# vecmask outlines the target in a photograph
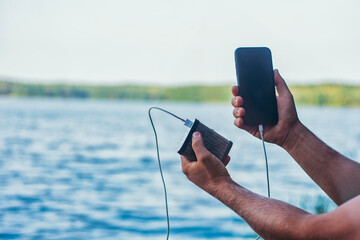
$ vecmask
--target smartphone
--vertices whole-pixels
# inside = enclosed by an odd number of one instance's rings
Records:
[[[245,110],[245,116],[243,117],[244,125],[252,126],[261,125],[275,125],[278,121],[278,113],[273,69],[271,52],[269,48],[263,47],[242,47],[235,50],[235,60],[237,79],[239,91],[238,95],[243,98],[243,107]]]

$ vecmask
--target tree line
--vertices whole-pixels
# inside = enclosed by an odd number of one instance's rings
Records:
[[[33,84],[5,81],[0,81],[0,96],[23,97],[81,98],[84,99],[88,98],[103,99],[136,100],[156,100],[171,101],[194,102],[226,102],[231,100],[230,86],[191,86],[169,87],[145,86],[127,85],[105,86],[80,85],[60,84]],[[307,85],[289,86],[292,92],[296,103],[302,105],[333,106],[360,106],[360,86],[354,85],[326,84],[318,85]]]

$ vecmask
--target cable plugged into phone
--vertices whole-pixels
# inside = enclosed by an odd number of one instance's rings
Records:
[[[264,140],[263,131],[263,125],[259,125],[258,127],[260,134],[260,138],[261,136],[262,143],[265,159],[266,170],[267,184],[267,195],[270,199],[270,189],[269,172],[268,165],[267,154]],[[258,236],[255,240],[261,239],[260,238],[260,236]]]
[[[262,142],[264,154],[265,160],[266,169],[267,181],[267,194],[270,199],[270,186],[269,175],[268,162],[266,149],[264,140],[263,131],[263,125],[259,125],[259,130]]]

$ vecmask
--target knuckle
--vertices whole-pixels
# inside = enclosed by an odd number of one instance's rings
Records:
[[[236,117],[237,117],[237,113],[238,111],[236,107],[233,111],[233,116]]]
[[[186,175],[190,174],[189,173],[189,167],[187,166],[183,166],[182,168],[182,172]]]
[[[236,96],[232,99],[232,104],[235,108],[236,107],[239,105],[239,98],[240,97]]]
[[[239,117],[243,117],[245,114],[245,109],[243,108],[239,108]]]
[[[237,119],[234,120],[234,125],[237,126]]]
[[[235,105],[235,98],[236,97],[232,98],[231,103],[234,107]]]
[[[238,124],[240,128],[243,124],[243,119],[241,118],[239,118],[238,123]]]
[[[212,157],[212,154],[208,151],[204,152],[204,154],[202,156],[203,161],[204,159],[208,159]]]
[[[192,140],[192,147],[194,148],[198,148],[199,144],[199,141],[195,140]]]
[[[234,121],[234,125],[238,127],[241,127],[243,122],[243,119],[241,118],[236,118]]]

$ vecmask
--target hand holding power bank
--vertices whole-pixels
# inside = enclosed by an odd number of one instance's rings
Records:
[[[205,148],[206,148],[219,159],[224,163],[232,146],[232,142],[228,140],[196,119],[195,120],[188,133],[178,153],[184,156],[191,161],[197,161],[196,156],[192,148],[192,134],[197,131],[202,135],[204,143]]]

